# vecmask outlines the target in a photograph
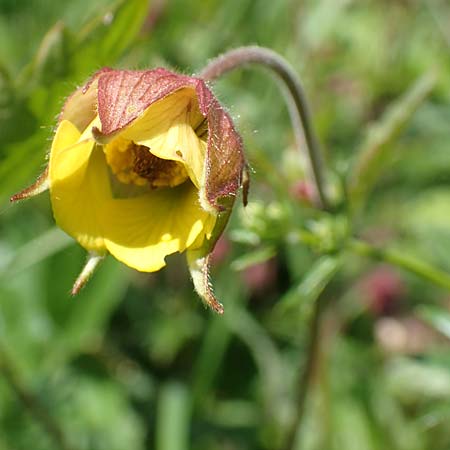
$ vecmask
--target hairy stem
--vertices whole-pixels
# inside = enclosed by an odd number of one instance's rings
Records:
[[[303,87],[296,73],[287,61],[272,50],[255,46],[249,46],[230,51],[214,59],[198,75],[205,80],[213,81],[230,71],[251,64],[258,64],[273,71],[283,83],[287,96],[287,101],[299,149],[303,146],[303,142],[306,141],[311,170],[317,193],[318,206],[325,210],[329,209],[330,205],[326,195],[326,188],[324,176],[324,162],[318,139],[312,124],[311,114]],[[296,411],[294,419],[288,431],[282,447],[283,450],[292,450],[295,444],[297,433],[303,418],[308,393],[310,388],[317,362],[320,340],[320,323],[322,311],[322,302],[320,298],[316,302],[311,325],[305,366],[299,373],[297,390]]]
[[[312,124],[311,115],[305,93],[297,74],[287,61],[278,54],[269,49],[256,46],[248,46],[229,51],[214,59],[200,72],[199,77],[211,81],[215,80],[231,70],[250,64],[258,64],[273,71],[283,83],[288,93],[288,104],[294,129],[300,147],[303,142],[303,135],[307,144],[308,154],[318,197],[319,206],[325,209],[329,209],[329,203],[327,199],[324,176],[324,163],[318,139]]]

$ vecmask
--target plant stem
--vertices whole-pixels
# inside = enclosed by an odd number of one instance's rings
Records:
[[[43,407],[34,393],[29,391],[19,378],[17,373],[3,348],[0,347],[0,371],[4,376],[6,380],[23,405],[48,434],[54,442],[57,447],[62,450],[70,450],[72,449],[67,442],[64,434],[58,423],[50,416],[44,407]]]
[[[297,434],[303,419],[308,395],[313,380],[320,354],[320,339],[321,321],[322,313],[324,309],[323,304],[323,300],[320,296],[316,301],[309,332],[309,338],[307,350],[305,366],[299,373],[297,384],[296,410],[294,419],[289,428],[286,434],[286,440],[282,445],[281,450],[294,450],[296,442]]]
[[[324,167],[323,158],[317,136],[313,128],[310,111],[304,90],[297,74],[288,62],[277,53],[269,49],[256,46],[248,46],[229,51],[214,59],[200,72],[199,77],[211,81],[215,80],[231,70],[250,64],[258,64],[273,71],[283,83],[288,93],[288,104],[294,129],[299,146],[303,143],[303,135],[306,141],[311,169],[315,184],[320,208],[327,210],[330,206],[325,192]]]
[[[415,257],[393,249],[384,249],[375,247],[361,240],[354,239],[349,242],[349,249],[358,254],[369,257],[376,260],[389,263],[406,270],[428,281],[449,291],[450,291],[450,274],[447,273]]]
[[[304,90],[297,74],[287,61],[272,50],[256,46],[250,46],[236,49],[228,52],[214,59],[200,72],[199,77],[209,81],[213,81],[230,71],[251,64],[258,64],[273,71],[283,83],[288,95],[287,100],[292,122],[299,148],[303,147],[303,137],[306,142],[311,170],[317,194],[318,206],[325,210],[330,210],[330,205],[326,195],[326,188],[324,176],[324,163],[319,141],[313,127],[310,111]],[[303,419],[307,397],[317,364],[320,344],[320,326],[322,311],[322,301],[319,297],[316,302],[309,334],[309,340],[304,369],[299,374],[295,417],[282,445],[282,450],[292,450],[295,444],[297,432]]]

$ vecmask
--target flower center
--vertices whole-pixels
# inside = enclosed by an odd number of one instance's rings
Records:
[[[150,188],[173,187],[180,185],[188,179],[188,175],[184,166],[180,163],[175,161],[163,159],[153,155],[148,147],[136,144],[132,141],[124,139],[119,137],[109,144],[103,147],[106,156],[106,160],[116,178],[122,183],[127,184],[133,184],[137,186],[150,186]]]

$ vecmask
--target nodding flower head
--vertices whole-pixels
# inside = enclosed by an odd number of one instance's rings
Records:
[[[125,264],[140,271],[153,272],[163,268],[166,256],[178,252],[186,252],[195,287],[205,302],[219,312],[223,309],[213,296],[209,282],[209,256],[228,219],[238,189],[245,184],[245,164],[241,139],[231,119],[202,79],[181,75],[159,68],[146,71],[133,71],[104,69],[94,74],[87,84],[73,93],[63,107],[51,148],[48,167],[36,184],[13,196],[13,200],[23,199],[49,188],[53,214],[58,225],[81,244],[96,260],[109,253]],[[89,276],[88,263],[79,280],[75,292],[84,284],[83,279]]]

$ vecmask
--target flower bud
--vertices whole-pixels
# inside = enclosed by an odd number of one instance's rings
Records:
[[[39,180],[39,189],[27,189],[14,196],[12,200],[28,197],[49,187],[53,213],[57,224],[89,252],[100,257],[109,253],[125,264],[140,271],[153,272],[164,267],[166,255],[187,251],[194,283],[201,297],[211,304],[212,295],[203,282],[194,281],[198,269],[208,279],[208,256],[227,222],[237,191],[243,184],[245,165],[241,139],[228,115],[202,79],[177,74],[161,68],[145,71],[112,70],[106,68],[96,73],[87,84],[73,93],[68,99],[62,110],[50,153],[48,169]]]
[[[399,273],[389,266],[384,265],[380,265],[365,275],[360,282],[360,289],[370,311],[377,315],[390,315],[400,310],[405,296],[406,288],[404,283]]]

